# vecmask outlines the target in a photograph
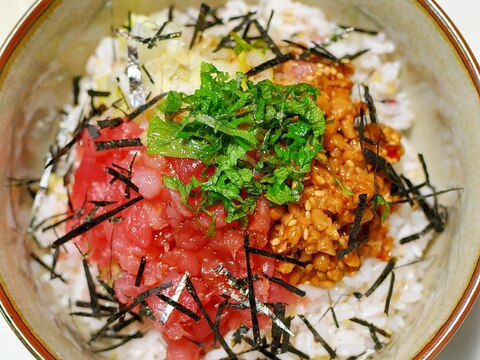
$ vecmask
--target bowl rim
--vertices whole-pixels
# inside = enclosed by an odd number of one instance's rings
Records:
[[[434,359],[451,339],[463,322],[474,305],[477,298],[480,294],[480,256],[478,256],[476,265],[472,273],[467,286],[450,315],[436,333],[423,347],[416,355],[414,359]],[[437,4],[435,0],[418,0],[419,5],[428,13],[446,36],[458,55],[459,55],[480,98],[480,69],[479,64],[468,44],[456,26],[441,7]]]
[[[450,315],[436,333],[415,355],[413,359],[434,359],[450,340],[461,325],[474,305],[476,299],[480,294],[480,255],[467,285]],[[459,30],[441,7],[433,0],[417,0],[417,4],[430,16],[454,48],[456,53],[460,58],[480,98],[480,68],[477,60]],[[15,334],[35,358],[45,360],[56,360],[55,356],[48,347],[34,333],[28,323],[17,310],[15,305],[4,288],[2,279],[0,276],[0,312]],[[0,49],[0,78],[10,59],[14,54],[16,49],[22,42],[29,30],[56,1],[52,0],[36,0],[19,21],[15,27],[7,37]]]

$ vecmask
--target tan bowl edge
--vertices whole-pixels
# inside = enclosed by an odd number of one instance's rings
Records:
[[[452,313],[438,331],[415,356],[415,359],[433,359],[443,348],[457,331],[471,309],[480,293],[480,258],[479,258],[468,284],[462,296],[457,303]],[[456,27],[440,7],[432,0],[418,0],[423,9],[432,17],[447,37],[461,59],[480,97],[480,67],[472,52]],[[45,344],[39,340],[19,313],[3,287],[0,285],[0,311],[13,331],[30,352],[38,359],[55,360],[54,356]],[[55,0],[38,0],[30,9],[7,39],[6,43],[2,46],[0,56],[0,69],[5,69],[13,53],[24,37],[42,14],[53,4]]]
[[[471,309],[480,293],[480,257],[479,257],[468,284],[462,296],[457,303],[452,313],[434,336],[424,346],[416,355],[415,359],[434,359],[446,345],[460,327]],[[435,21],[442,31],[447,37],[461,59],[480,97],[480,68],[477,60],[458,29],[443,10],[442,10],[434,0],[419,0],[419,3],[423,8]]]
[[[38,339],[34,332],[30,329],[29,325],[17,310],[15,305],[10,298],[3,287],[3,282],[0,276],[0,312],[3,316],[8,324],[19,339],[23,344],[31,353],[36,359],[45,360],[56,360],[55,356],[48,349],[46,345]],[[9,61],[16,49],[30,29],[37,21],[42,14],[53,4],[54,0],[38,0],[30,8],[18,23],[14,30],[11,32],[6,41],[0,49],[0,73],[7,67]]]

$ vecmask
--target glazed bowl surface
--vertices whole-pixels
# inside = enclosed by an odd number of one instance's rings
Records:
[[[480,224],[477,219],[480,196],[480,168],[476,166],[480,152],[480,78],[478,65],[455,28],[433,1],[349,0],[309,0],[308,4],[321,7],[330,17],[341,23],[367,27],[380,27],[396,43],[399,54],[406,65],[405,80],[407,85],[420,80],[430,91],[413,88],[416,122],[410,134],[417,150],[428,160],[431,177],[439,188],[462,187],[449,205],[450,216],[447,228],[428,249],[428,256],[434,259],[424,280],[426,298],[412,308],[405,329],[381,356],[386,359],[431,359],[441,350],[461,324],[480,291]],[[120,26],[127,12],[149,13],[169,5],[169,1],[87,0],[80,1],[40,0],[32,7],[0,54],[0,132],[4,137],[3,150],[0,154],[2,183],[8,183],[9,178],[37,178],[42,171],[43,155],[47,153],[49,144],[45,139],[52,138],[59,109],[71,100],[71,79],[84,71],[84,64],[102,37],[110,34],[111,25]],[[95,357],[85,345],[57,319],[46,311],[45,299],[38,295],[29,268],[31,245],[25,235],[29,219],[29,198],[18,188],[3,186],[0,191],[0,298],[4,315],[27,347],[38,359],[82,359]],[[184,1],[180,7],[200,4],[195,1]]]

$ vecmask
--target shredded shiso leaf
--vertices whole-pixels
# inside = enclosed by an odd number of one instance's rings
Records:
[[[316,104],[315,99],[319,92],[315,87],[305,84],[286,86],[277,85],[268,80],[255,84],[247,78],[245,74],[238,73],[236,79],[230,80],[228,74],[219,71],[211,64],[203,63],[201,70],[201,86],[192,96],[170,91],[158,108],[159,112],[151,119],[148,132],[148,154],[201,160],[205,164],[214,168],[213,174],[204,182],[194,179],[186,185],[174,180],[166,181],[167,186],[174,188],[186,197],[201,194],[202,200],[199,210],[204,210],[217,203],[223,203],[228,214],[227,222],[242,219],[253,212],[256,199],[263,195],[272,203],[278,205],[298,201],[303,188],[303,178],[311,169],[311,162],[322,148],[322,137],[325,126],[325,116]]]

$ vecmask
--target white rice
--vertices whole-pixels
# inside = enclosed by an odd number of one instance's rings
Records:
[[[388,279],[369,297],[355,298],[353,292],[364,293],[371,286],[385,267],[385,263],[375,259],[366,259],[355,276],[343,278],[334,289],[326,290],[305,286],[300,287],[308,292],[308,303],[290,311],[307,314],[310,322],[341,359],[362,354],[366,357],[375,350],[375,344],[367,328],[348,320],[353,317],[364,319],[393,334],[392,338],[395,342],[395,333],[401,330],[412,305],[422,299],[423,291],[421,280],[427,262],[411,263],[421,258],[431,236],[425,236],[418,240],[405,245],[398,245],[399,239],[422,230],[428,224],[421,210],[413,210],[407,203],[390,216],[390,233],[396,240],[394,255],[397,259],[396,278],[389,316],[383,313],[389,285]],[[397,102],[376,102],[378,116],[381,121],[397,130],[403,131],[411,128],[413,116],[409,108],[408,98],[399,81],[401,68],[400,62],[391,60],[395,45],[382,33],[376,35],[352,34],[328,48],[336,54],[354,53],[367,48],[371,50],[354,61],[355,69],[354,82],[368,84],[374,99],[395,99]],[[192,29],[183,26],[197,16],[198,9],[189,9],[186,14],[175,12],[175,20],[165,28],[165,33],[181,30],[185,34],[182,38],[159,42],[153,50],[139,49],[140,59],[154,79],[155,85],[144,80],[145,92],[159,93],[174,90],[190,93],[199,86],[199,68],[202,61],[212,62],[222,70],[233,73],[238,70],[239,64],[226,62],[224,51],[212,54],[206,45],[188,49]],[[297,34],[295,40],[301,42],[310,39],[321,41],[330,37],[337,28],[319,10],[287,0],[262,1],[255,8],[261,23],[265,24],[274,6],[275,12],[269,33],[277,43],[293,34]],[[81,82],[80,105],[66,108],[69,115],[63,124],[74,124],[89,101],[86,90],[92,88],[115,91],[118,82],[124,94],[129,94],[129,83],[125,73],[126,61],[126,41],[120,39],[104,38],[86,65],[86,75]],[[71,256],[58,264],[57,270],[68,280],[68,284],[52,281],[36,262],[32,263],[32,269],[41,284],[57,300],[50,305],[52,312],[70,322],[68,314],[72,299],[88,298],[88,292],[81,265],[81,258],[71,244],[66,244]],[[165,359],[165,350],[159,333],[151,331],[141,339],[131,341],[118,350],[110,351],[111,358],[124,359]],[[292,331],[297,335],[291,338],[292,345],[315,359],[328,358],[327,352],[297,316],[292,323]],[[66,198],[64,186],[56,186],[61,179],[62,173],[51,176],[48,193],[37,212],[47,217],[64,211]],[[134,32],[140,36],[149,36],[167,19],[167,9],[149,17],[134,16]],[[406,152],[400,163],[396,165],[397,171],[415,179],[420,173],[415,153],[404,137],[403,142]],[[219,16],[226,17],[244,14],[252,8],[240,0],[233,0],[220,10]],[[99,328],[102,322],[77,317],[77,326],[88,339],[89,328]],[[206,30],[202,44],[208,44],[208,39],[226,33],[224,25]],[[52,231],[36,235],[46,248],[57,238],[57,234]],[[223,349],[215,349],[206,354],[206,359],[212,360],[227,356]],[[269,57],[260,53],[246,61],[261,63]],[[333,304],[340,327],[336,328],[330,308]],[[256,359],[260,354],[251,352],[244,359]],[[280,354],[280,359],[295,359],[291,354]],[[266,71],[259,77],[270,77],[272,72]],[[45,262],[51,262],[51,255],[44,255]],[[66,134],[73,132],[71,127],[64,130]],[[390,340],[379,335],[382,343]],[[233,349],[241,351],[242,344]],[[107,102],[115,100],[113,95]]]

